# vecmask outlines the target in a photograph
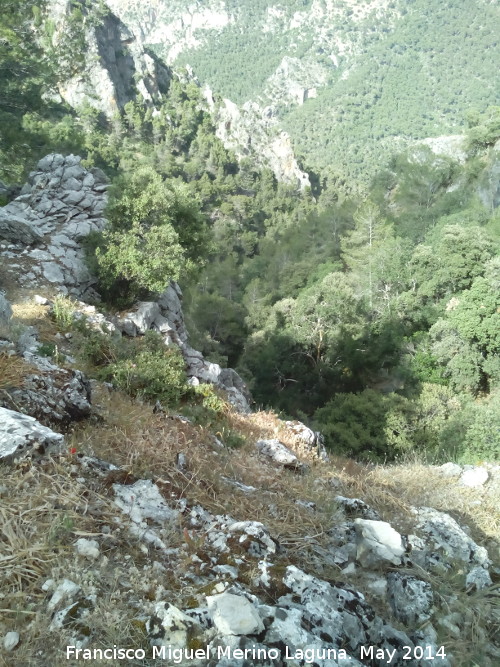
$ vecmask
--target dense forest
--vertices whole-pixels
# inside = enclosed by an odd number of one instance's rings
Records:
[[[310,19],[295,19],[311,10],[311,2],[289,2],[279,8],[281,18],[272,20],[276,6],[269,0],[259,0],[238,7],[239,3],[226,3],[227,11],[236,19],[200,47],[189,49],[179,55],[177,63],[191,65],[201,81],[208,81],[216,92],[239,103],[263,98],[276,108],[282,123],[293,139],[306,164],[334,177],[340,172],[366,188],[381,164],[385,164],[395,150],[413,140],[464,131],[466,124],[465,111],[483,110],[497,100],[498,41],[500,17],[496,4],[475,0],[451,0],[437,4],[428,0],[381,3],[334,3],[314,2],[316,12],[325,12],[321,23],[315,23],[312,10]],[[314,73],[321,72],[324,84],[317,88],[317,94],[298,106],[281,104],[268,89],[268,81],[285,56],[302,61],[311,73],[311,86],[316,86]]]
[[[366,198],[354,199],[319,171],[312,188],[302,192],[278,182],[270,170],[259,170],[248,160],[240,162],[220,143],[199,87],[183,73],[172,78],[168,93],[155,107],[138,95],[110,119],[88,104],[73,110],[54,95],[63,78],[83,64],[83,51],[66,70],[67,51],[85,39],[82,27],[102,15],[76,9],[69,17],[69,37],[54,46],[43,3],[32,0],[10,0],[2,10],[0,41],[0,177],[9,184],[20,184],[36,159],[51,151],[74,152],[84,156],[86,164],[101,167],[114,181],[108,209],[109,229],[88,239],[89,262],[99,276],[102,299],[109,307],[120,308],[163,289],[173,278],[181,283],[193,345],[211,359],[238,369],[249,383],[256,403],[308,421],[324,433],[328,446],[347,455],[375,461],[416,454],[424,460],[472,461],[497,458],[500,426],[500,224],[498,183],[500,107],[468,113],[464,142],[467,159],[462,162],[439,156],[422,144],[392,156],[387,166],[370,179]],[[389,64],[375,78],[368,60],[366,78],[373,93],[383,75],[385,107],[377,122],[350,121],[353,151],[364,145],[368,124],[376,146],[384,137],[383,116],[388,113],[388,99],[402,72]],[[408,132],[428,102],[411,98],[400,114],[401,131]],[[407,81],[413,81],[413,56],[399,54],[394,33],[394,58],[408,58]],[[459,69],[461,60],[449,51],[435,56],[453,61]],[[430,126],[426,120],[413,134],[424,134]],[[464,92],[465,107],[476,100]],[[452,72],[446,85],[455,86]]]

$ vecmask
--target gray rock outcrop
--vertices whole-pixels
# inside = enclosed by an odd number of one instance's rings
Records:
[[[12,316],[12,309],[10,304],[3,293],[0,291],[0,326],[7,326],[9,323]]]
[[[72,155],[66,156],[51,154],[40,160],[35,171],[31,173],[19,196],[0,210],[0,239],[10,240],[10,245],[0,245],[0,255],[7,271],[12,274],[22,286],[48,286],[58,291],[80,296],[91,293],[95,279],[88,270],[80,241],[92,231],[102,230],[106,223],[103,214],[106,203],[107,177],[98,169],[87,169],[82,166],[80,157]]]
[[[63,436],[44,426],[34,418],[5,408],[0,407],[0,461],[7,461],[28,456],[42,456],[53,452],[56,453],[60,451],[64,443]]]
[[[23,387],[19,389],[13,389],[7,392],[4,401],[47,424],[59,423],[65,426],[70,423],[90,416],[92,408],[90,383],[84,374],[78,370],[65,370],[51,363],[46,359],[31,356],[30,361],[37,366],[34,373],[27,373],[23,378]]]
[[[78,74],[60,86],[59,93],[66,102],[75,108],[82,106],[86,101],[109,117],[120,110],[140,93],[146,101],[152,102],[160,98],[168,89],[172,75],[170,69],[164,65],[154,53],[143,46],[125,24],[113,12],[109,11],[96,20],[87,23],[88,27],[85,34],[86,52],[85,76]],[[68,8],[79,5],[85,16],[95,8],[80,0],[51,0],[51,14],[55,23],[63,34]]]

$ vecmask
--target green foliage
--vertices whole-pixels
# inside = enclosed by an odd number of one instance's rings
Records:
[[[385,396],[371,389],[367,389],[359,394],[338,394],[323,407],[316,411],[314,418],[317,425],[325,437],[325,442],[331,451],[370,461],[390,460],[412,448],[412,442],[407,433],[407,412],[412,408],[404,398],[394,394]]]
[[[443,373],[458,391],[469,391],[475,394],[481,390],[487,390],[490,384],[497,384],[500,379],[500,366],[498,361],[500,352],[500,294],[497,288],[497,281],[493,279],[496,271],[490,270],[489,279],[481,276],[475,279],[470,289],[464,290],[454,302],[450,302],[445,318],[440,319],[430,330],[430,335],[433,342],[433,354],[444,367]]]
[[[52,343],[46,342],[40,345],[37,349],[37,354],[44,357],[53,358],[56,353],[56,345]]]
[[[78,152],[89,166],[101,166],[113,180],[106,231],[87,238],[91,268],[99,272],[103,297],[116,308],[163,290],[171,279],[181,279],[192,342],[213,360],[239,367],[248,378],[257,402],[303,418],[314,416],[333,449],[371,460],[390,460],[415,450],[428,459],[494,457],[498,422],[500,276],[498,258],[500,232],[495,175],[497,166],[498,107],[483,111],[491,101],[487,82],[497,74],[484,52],[497,41],[493,6],[457,0],[436,7],[425,0],[414,0],[390,24],[340,13],[328,39],[343,39],[353,52],[334,67],[304,26],[270,34],[261,31],[269,24],[269,0],[225,4],[238,20],[220,31],[219,39],[181,57],[195,65],[198,74],[234,100],[254,97],[285,56],[320,64],[329,85],[297,109],[279,105],[278,111],[309,163],[326,167],[312,176],[313,188],[302,193],[277,182],[270,169],[259,170],[247,159],[240,162],[219,142],[198,85],[174,76],[154,108],[139,95],[109,119],[88,102],[75,111],[47,101],[59,81],[80,71],[86,57],[85,28],[101,25],[108,11],[96,2],[72,5],[61,36],[45,13],[45,2],[8,0],[0,27],[0,177],[19,178],[29,161],[50,151]],[[71,330],[90,371],[137,396],[172,404],[184,397],[195,420],[210,426],[228,446],[241,444],[231,429],[223,400],[210,385],[187,389],[181,357],[152,334],[136,341],[92,330],[74,320],[62,302],[53,309],[59,328]],[[464,165],[412,144],[415,138],[460,130],[466,106],[480,109],[468,115],[468,160]],[[283,6],[283,26],[310,3],[296,0]],[[390,159],[395,146],[412,147]],[[387,165],[369,185],[371,176],[387,161]],[[27,43],[35,29],[38,42]],[[369,197],[356,195],[363,187]]]
[[[112,381],[114,386],[133,396],[137,396],[151,401],[157,400],[166,405],[176,405],[187,390],[183,357],[177,349],[167,348],[160,352],[147,349],[141,350],[137,355],[130,359],[118,360],[107,366],[102,376]]]
[[[201,405],[204,409],[213,413],[217,417],[221,417],[227,410],[227,404],[217,393],[213,385],[206,383],[202,383],[197,385],[192,385],[191,390],[193,396],[201,401]]]
[[[111,382],[115,387],[133,396],[152,401],[158,400],[164,405],[175,405],[190,391],[187,381],[184,361],[178,348],[166,346],[160,334],[149,330],[144,336],[136,338],[123,337],[117,333],[112,334],[89,326],[83,321],[76,320],[73,326],[73,338],[80,360],[84,362],[87,372],[102,380]]]
[[[177,280],[182,272],[192,271],[195,267],[195,261],[201,262],[202,246],[207,237],[204,227],[204,221],[193,200],[189,200],[186,188],[173,184],[168,184],[151,168],[144,167],[115,181],[107,212],[110,225],[101,235],[99,245],[95,251],[100,278],[109,290],[116,281],[127,281],[131,286],[132,293],[142,289],[152,292],[162,292],[172,280]]]
[[[363,460],[374,461],[394,460],[413,452],[419,453],[423,458],[427,457],[434,459],[438,454],[441,443],[441,433],[449,421],[460,413],[461,406],[454,393],[450,388],[429,383],[422,385],[420,394],[416,399],[410,400],[397,394],[382,394],[369,388],[358,394],[338,394],[323,407],[316,411],[314,416],[315,422],[325,436],[327,445],[333,452],[356,457]]]
[[[459,456],[459,461],[466,463],[476,463],[480,461],[489,461],[496,462],[500,461],[500,391],[497,389],[488,397],[475,404],[470,418],[470,422],[465,433],[463,448]]]
[[[57,295],[54,300],[51,309],[51,314],[59,328],[63,331],[68,331],[71,327],[74,321],[74,313],[75,307],[70,299],[62,295]]]
[[[468,115],[469,127],[467,134],[467,145],[470,153],[475,154],[493,145],[500,137],[500,107],[490,107],[482,114],[477,113]]]
[[[488,105],[498,104],[491,82],[495,80],[497,65],[495,59],[484,58],[484,53],[496,52],[500,22],[497,5],[489,3],[454,0],[436,5],[428,0],[416,0],[389,23],[375,27],[373,16],[366,23],[346,25],[346,37],[354,40],[356,56],[340,60],[338,69],[332,73],[328,86],[318,91],[318,97],[285,113],[284,124],[300,153],[308,156],[308,162],[320,169],[334,165],[346,176],[365,185],[381,166],[387,163],[393,153],[414,139],[458,133],[464,128],[464,116],[469,109],[476,108],[484,112]],[[471,139],[483,145],[490,142],[495,131],[478,129],[476,137],[473,127]]]

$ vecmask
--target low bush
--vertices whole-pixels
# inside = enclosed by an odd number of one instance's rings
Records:
[[[144,349],[132,358],[119,360],[110,364],[103,369],[101,377],[111,381],[115,387],[124,391],[130,395],[144,398],[150,400],[158,400],[164,404],[171,405],[177,403],[188,390],[186,382],[185,365],[181,353],[176,349],[166,347],[161,352]]]

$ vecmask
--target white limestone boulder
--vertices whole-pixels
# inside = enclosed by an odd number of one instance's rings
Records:
[[[354,521],[357,538],[357,550],[356,557],[359,563],[364,567],[368,567],[383,564],[389,564],[397,565],[401,564],[403,555],[405,550],[402,537],[390,524],[386,522],[358,518]]]
[[[302,465],[297,457],[293,452],[277,439],[261,439],[256,442],[256,447],[260,453],[274,462],[284,467],[296,469],[301,468]]]
[[[0,407],[0,461],[7,461],[28,456],[39,456],[54,453],[59,453],[64,445],[64,436],[59,434],[44,426],[34,418],[5,408]]]
[[[258,634],[264,630],[264,626],[257,609],[247,598],[229,593],[225,592],[221,594],[207,597],[207,603],[208,607],[211,612],[214,625],[219,633],[225,635],[254,635]]]

